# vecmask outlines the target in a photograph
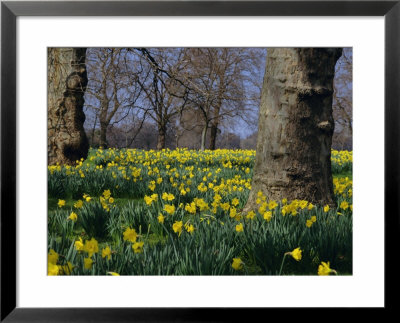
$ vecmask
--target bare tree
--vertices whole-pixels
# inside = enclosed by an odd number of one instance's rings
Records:
[[[256,149],[257,139],[257,131],[254,132],[243,139],[241,139],[240,148],[243,149]]]
[[[343,54],[336,64],[336,69],[334,82],[333,105],[333,114],[335,121],[335,126],[334,141],[337,149],[352,149],[352,135],[353,131],[352,120],[352,48],[343,48]]]
[[[259,116],[259,124],[256,159],[252,187],[245,210],[255,209],[257,192],[261,191],[271,200],[292,199],[303,199],[316,204],[335,206],[332,184],[331,163],[331,147],[334,124],[332,113],[333,80],[336,62],[342,53],[342,49],[328,48],[270,48],[268,52]]]
[[[206,145],[207,132],[210,128],[209,149],[215,149],[217,134],[221,132],[219,128],[226,120],[226,124],[231,123],[236,119],[241,119],[247,122],[251,120],[252,113],[257,109],[260,98],[260,88],[254,85],[254,69],[259,68],[262,55],[260,55],[261,49],[235,48],[187,48],[185,51],[185,60],[190,62],[186,69],[186,73],[183,78],[190,89],[189,101],[191,102],[191,106],[198,110],[201,120],[202,129],[200,146],[203,151]],[[190,124],[182,126],[185,128],[199,126]]]
[[[144,93],[146,102],[143,107],[150,118],[154,121],[157,126],[158,137],[157,146],[158,150],[166,148],[167,129],[176,117],[181,114],[186,105],[188,100],[187,96],[188,90],[187,86],[179,79],[180,73],[185,67],[185,63],[182,59],[183,50],[179,48],[154,48],[150,49],[142,48],[136,48],[131,50],[138,54],[142,65],[147,65],[151,69],[150,77],[143,81],[139,78],[136,80]]]
[[[200,149],[201,142],[200,138],[204,128],[203,125],[203,117],[200,111],[193,106],[189,103],[184,111],[176,117],[174,124],[175,134],[175,147],[186,147],[192,149]]]
[[[99,144],[104,148],[108,147],[107,136],[107,132],[109,128],[124,121],[128,121],[125,125],[125,129],[130,124],[135,124],[139,123],[137,130],[129,140],[129,143],[133,141],[141,127],[146,117],[146,112],[138,113],[138,108],[136,104],[141,95],[142,91],[136,80],[143,74],[132,56],[126,49],[120,48],[89,48],[87,56],[87,62],[89,73],[89,80],[86,97],[86,107],[91,113],[94,118],[92,133],[92,143],[98,121],[100,128],[100,137]],[[127,133],[132,133],[131,129],[127,129]]]
[[[215,62],[217,66],[216,72],[218,77],[217,96],[215,104],[213,107],[213,118],[210,129],[210,140],[209,149],[215,150],[216,146],[216,141],[219,128],[222,124],[227,128],[239,120],[243,121],[247,125],[254,125],[255,113],[258,109],[260,101],[262,78],[258,77],[258,70],[265,59],[266,54],[264,49],[246,48],[221,48],[216,51]]]
[[[87,75],[85,62],[86,54],[86,48],[48,48],[48,164],[72,164],[77,160],[87,157],[88,149],[88,141],[83,126],[85,119],[85,115],[83,112],[84,98],[87,82]]]

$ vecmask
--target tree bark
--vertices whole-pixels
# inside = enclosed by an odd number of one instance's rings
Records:
[[[209,149],[211,150],[215,150],[216,148],[216,142],[218,127],[218,122],[214,122],[211,124],[210,131],[210,138]]]
[[[201,137],[201,145],[200,150],[203,151],[205,150],[206,140],[207,132],[208,128],[208,124],[205,124],[202,130]]]
[[[86,58],[86,48],[48,48],[48,165],[58,164],[73,164],[77,160],[88,157],[87,156],[89,146],[87,137],[83,126],[85,119],[83,111],[85,89],[88,81],[87,77],[85,60]]]
[[[214,108],[214,117],[211,123],[210,130],[210,138],[209,149],[211,150],[215,150],[216,146],[216,140],[218,132],[219,120],[219,116],[222,104],[222,99],[223,91],[225,90],[222,90],[223,86],[224,85],[220,84],[220,88],[217,103],[215,107]],[[223,81],[223,77],[221,82],[222,83]]]
[[[332,110],[333,81],[336,62],[342,53],[342,49],[294,48],[273,48],[268,50],[266,70],[264,78],[259,116],[259,125],[254,173],[252,187],[245,210],[256,209],[257,205],[255,202],[258,191],[262,191],[269,200],[296,199],[306,200],[314,204],[335,206],[331,170],[331,148],[334,125]]]
[[[104,122],[100,122],[100,147],[102,147],[104,149],[108,148],[107,137],[107,133],[108,123]]]
[[[218,93],[217,102],[214,108],[214,118],[211,124],[210,131],[210,140],[209,149],[211,150],[215,150],[216,146],[216,140],[218,132],[218,130],[220,115],[221,105],[222,107],[223,96],[226,90],[225,77],[224,75],[226,71],[227,70],[223,69],[218,73],[219,81],[219,86]]]
[[[158,131],[157,146],[157,150],[160,150],[165,149],[166,145],[166,126],[162,125],[158,127]]]

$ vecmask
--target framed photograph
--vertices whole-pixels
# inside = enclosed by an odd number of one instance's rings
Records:
[[[389,310],[395,305],[389,290],[398,282],[391,263],[397,252],[394,237],[399,234],[398,201],[399,41],[400,1],[165,1],[2,1],[1,12],[1,320],[7,322],[32,321],[76,322],[171,321],[234,321],[254,313],[274,309],[326,308],[337,309],[349,308]],[[292,159],[301,174],[288,165],[286,148],[275,138],[286,120],[292,120],[284,134],[295,133],[299,150]],[[291,186],[301,186],[301,195],[291,189],[278,193],[280,168]],[[316,192],[311,179],[324,172],[325,163],[329,172],[327,189],[321,181]],[[262,172],[263,164],[275,174],[261,185],[251,177]],[[329,153],[311,148],[328,141]],[[302,132],[310,120],[317,125],[308,127],[319,135]],[[301,107],[305,113],[282,117]],[[272,129],[260,140],[262,128]],[[315,123],[314,113],[326,117]],[[258,120],[259,109],[267,121]],[[327,107],[328,114],[314,112]]]

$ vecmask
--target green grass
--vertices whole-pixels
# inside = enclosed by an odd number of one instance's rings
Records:
[[[49,197],[48,200],[48,210],[50,211],[54,211],[60,209],[58,205],[59,199],[53,197]],[[74,203],[76,202],[75,200],[66,198],[67,199],[63,199],[66,203],[64,207],[62,208],[72,208]]]
[[[346,171],[348,172],[337,173],[339,174],[333,174],[333,178],[344,178],[348,177],[351,181],[352,179],[352,172],[350,171]]]

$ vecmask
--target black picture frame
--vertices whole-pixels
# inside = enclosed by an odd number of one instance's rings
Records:
[[[391,264],[397,257],[397,249],[399,233],[399,163],[400,151],[399,147],[400,75],[400,1],[263,1],[85,1],[80,2],[36,1],[2,1],[1,6],[1,267],[1,322],[122,322],[211,321],[236,321],[244,317],[251,321],[259,314],[265,315],[260,308],[93,308],[17,308],[16,303],[17,296],[16,285],[16,189],[16,166],[17,162],[16,145],[16,20],[18,16],[384,16],[385,24],[385,172],[385,304],[384,308],[376,308],[379,317],[396,306],[396,296],[392,293],[399,284],[398,275]],[[281,315],[287,315],[287,307],[273,310],[286,311]],[[329,311],[333,317],[334,311]]]

